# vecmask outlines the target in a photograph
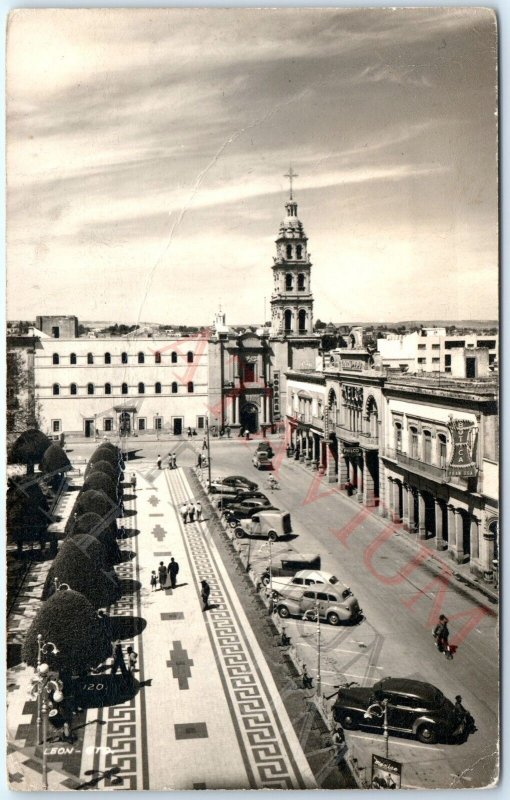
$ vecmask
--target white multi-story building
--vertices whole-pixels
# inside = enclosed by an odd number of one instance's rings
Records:
[[[94,436],[95,432],[105,433],[126,431],[135,432],[162,430],[177,435],[189,427],[199,430],[204,428],[208,405],[208,340],[204,337],[178,339],[117,337],[91,339],[82,337],[63,338],[41,337],[35,352],[34,363],[35,394],[42,418],[42,429],[52,434],[67,433]]]
[[[497,366],[498,350],[498,336],[477,334],[455,335],[447,334],[445,328],[423,328],[419,331],[403,335],[391,334],[387,337],[377,339],[377,349],[381,356],[382,365],[389,368],[406,369],[410,372],[442,372],[459,377],[475,378],[481,377]]]

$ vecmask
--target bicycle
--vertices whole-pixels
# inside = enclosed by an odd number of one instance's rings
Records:
[[[280,489],[280,484],[275,478],[271,477],[267,480],[266,484],[266,488],[270,490],[271,491]]]

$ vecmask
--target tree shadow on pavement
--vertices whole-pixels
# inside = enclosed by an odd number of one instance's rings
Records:
[[[119,617],[113,616],[109,618],[112,640],[121,639],[119,640],[130,639],[139,635],[145,630],[147,623],[145,619],[140,617]]]
[[[120,785],[124,782],[117,774],[122,771],[119,766],[114,766],[106,770],[95,770],[91,769],[86,771],[83,775],[92,776],[90,780],[81,784],[76,787],[76,790],[86,790],[90,788],[96,788],[101,780],[105,781],[106,786]]]
[[[136,554],[134,551],[128,550],[121,550],[121,557],[119,563],[124,563],[130,561],[134,558],[135,558]]]
[[[139,581],[130,579],[119,579],[119,589],[121,596],[133,594],[141,589],[141,584]]]
[[[117,537],[119,539],[125,539],[134,537],[139,535],[140,534],[140,530],[135,528],[131,529],[124,529],[123,531],[119,529]]]

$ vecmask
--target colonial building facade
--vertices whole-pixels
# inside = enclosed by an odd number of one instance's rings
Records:
[[[178,435],[187,428],[202,429],[208,412],[208,340],[204,337],[179,339],[114,337],[108,338],[63,338],[59,337],[41,337],[35,351],[34,362],[34,380],[36,397],[41,411],[43,428],[52,434],[67,433],[93,436],[97,433],[134,433],[159,430]]]
[[[339,488],[421,539],[432,539],[437,550],[445,550],[456,563],[469,562],[471,571],[490,581],[498,558],[498,431],[497,383],[495,376],[477,380],[406,374],[382,368],[379,354],[363,348],[360,334],[356,330],[350,338],[352,347],[339,349],[325,355],[323,369],[312,374],[288,371],[287,419],[290,454],[324,474],[326,481],[337,484]]]

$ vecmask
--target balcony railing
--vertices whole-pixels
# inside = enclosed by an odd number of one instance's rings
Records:
[[[385,457],[389,458],[395,461],[399,464],[408,468],[417,474],[427,478],[431,478],[442,483],[446,483],[448,479],[446,467],[442,467],[430,464],[409,456],[401,451],[388,448],[386,448],[384,452]]]

